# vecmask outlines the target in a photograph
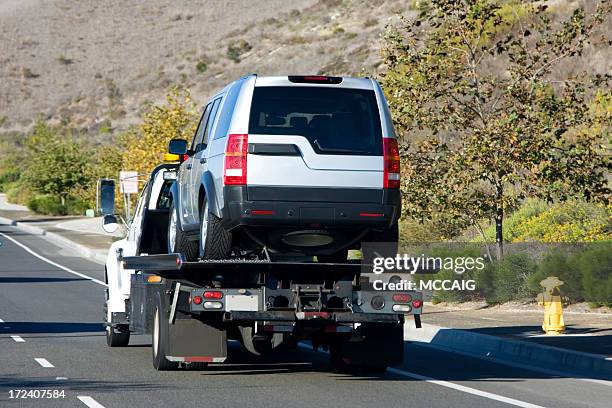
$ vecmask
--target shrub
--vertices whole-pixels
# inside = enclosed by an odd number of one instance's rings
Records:
[[[612,306],[612,249],[609,242],[596,245],[583,252],[579,260],[579,266],[582,277],[582,284],[584,288],[584,297],[588,302],[608,306]]]
[[[240,40],[236,40],[229,43],[227,48],[227,52],[226,54],[228,58],[236,63],[239,63],[243,54],[251,50],[252,46],[246,40],[242,39]]]
[[[583,300],[582,276],[579,265],[579,253],[570,253],[566,248],[554,250],[546,256],[538,266],[538,270],[530,277],[529,286],[533,291],[541,292],[542,288],[539,283],[543,280],[550,276],[556,276],[565,283],[561,288],[562,295],[568,297],[570,301],[575,302]]]
[[[528,200],[516,211],[506,218],[504,225],[504,240],[510,242],[592,242],[612,239],[610,220],[612,216],[612,207],[576,200],[550,205],[540,200]],[[488,242],[494,241],[495,226],[492,225],[484,231]],[[480,237],[474,241],[481,241]]]
[[[50,215],[66,215],[66,208],[61,205],[59,198],[49,195],[36,195],[28,200],[27,205],[30,210],[36,213]]]
[[[488,303],[500,303],[508,301],[533,297],[537,291],[530,288],[528,284],[530,277],[536,271],[537,266],[533,259],[527,254],[516,253],[512,254],[508,254],[500,261],[489,264],[478,276],[480,283],[477,280],[477,284],[482,285],[483,294]]]
[[[6,192],[12,184],[18,181],[20,174],[19,170],[15,169],[8,168],[6,169],[0,169],[0,192]]]
[[[207,69],[207,64],[205,61],[201,60],[196,64],[196,69],[198,73],[204,73]]]

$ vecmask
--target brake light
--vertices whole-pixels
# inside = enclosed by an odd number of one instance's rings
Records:
[[[199,305],[201,304],[203,299],[201,298],[203,297],[198,296],[194,296],[192,301],[193,301],[194,304]]]
[[[400,187],[400,160],[398,143],[396,139],[392,138],[383,138],[384,158],[384,188],[396,189]]]
[[[246,185],[247,177],[247,163],[248,141],[248,134],[229,134],[225,155],[224,178],[224,185]]]
[[[416,299],[412,301],[412,306],[415,308],[420,308],[422,305],[422,301],[417,299]]]
[[[207,291],[203,293],[204,298],[207,299],[220,299],[223,297],[223,293],[218,291]]]
[[[315,83],[336,84],[340,84],[342,81],[342,77],[325,76],[315,75],[311,75],[309,76],[288,76],[289,81],[295,83]]]

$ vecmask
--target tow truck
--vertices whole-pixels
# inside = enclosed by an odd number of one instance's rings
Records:
[[[261,254],[218,260],[187,261],[182,253],[167,254],[167,223],[172,197],[170,190],[176,179],[177,163],[164,163],[155,168],[144,185],[130,222],[124,222],[127,229],[126,237],[112,244],[106,262],[105,277],[107,285],[104,309],[107,344],[111,347],[128,346],[131,334],[151,334],[153,367],[158,370],[189,369],[205,369],[210,363],[223,363],[228,357],[228,341],[237,340],[251,353],[260,355],[284,348],[295,349],[299,342],[328,350],[332,366],[338,371],[358,371],[384,372],[388,366],[402,364],[404,357],[403,327],[405,316],[412,315],[418,328],[424,299],[419,291],[376,291],[366,273],[368,267],[358,260],[341,263],[323,263],[310,259],[275,258],[264,249]],[[114,232],[119,224],[115,209],[114,180],[99,180],[99,203],[106,232]]]

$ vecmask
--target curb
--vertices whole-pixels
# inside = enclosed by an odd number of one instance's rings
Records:
[[[530,343],[525,341],[516,340],[472,332],[468,330],[447,328],[423,323],[421,330],[416,328],[406,325],[404,331],[405,340],[427,343],[432,346],[458,352],[479,358],[528,367],[533,367],[543,370],[565,373],[582,377],[608,380],[612,379],[612,362],[602,355],[592,354]]]
[[[56,233],[49,232],[42,228],[33,226],[23,222],[18,222],[4,217],[0,217],[0,224],[3,224],[15,227],[20,230],[35,235],[45,236],[50,241],[55,243],[58,245],[68,249],[74,250],[79,253],[82,257],[89,259],[99,264],[105,264],[106,260],[106,254],[94,250],[84,245],[75,242]]]

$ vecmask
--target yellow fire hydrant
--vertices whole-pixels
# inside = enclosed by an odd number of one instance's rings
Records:
[[[559,287],[565,283],[556,277],[548,277],[540,282],[540,286],[544,287],[544,291],[537,296],[538,305],[544,307],[544,320],[542,326],[543,329],[547,335],[558,335],[565,331],[561,299]]]

